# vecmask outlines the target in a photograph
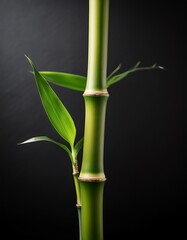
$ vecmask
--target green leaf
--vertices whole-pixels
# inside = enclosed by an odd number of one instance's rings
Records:
[[[81,138],[77,143],[74,148],[74,153],[76,158],[79,152],[83,146],[84,138]]]
[[[123,79],[129,75],[131,73],[144,70],[160,69],[164,69],[163,67],[156,65],[158,64],[153,64],[152,66],[146,67],[139,67],[140,63],[141,62],[137,62],[137,64],[133,67],[126,71],[120,74],[114,76],[112,75],[109,79],[108,77],[107,86],[108,87]]]
[[[54,84],[58,85],[62,87],[68,88],[73,90],[82,91],[82,93],[85,89],[86,85],[86,77],[78,75],[66,73],[60,72],[55,72],[41,71],[40,74],[48,81]]]
[[[114,70],[107,78],[108,81],[117,71],[119,71],[122,65],[120,63],[116,69],[114,69]]]
[[[46,136],[37,136],[39,137],[34,137],[27,140],[23,142],[17,144],[19,145],[31,143],[41,141],[46,141],[51,142],[55,144],[65,150],[68,154],[71,160],[72,161],[73,161],[71,152],[67,146],[56,141]]]
[[[65,139],[70,145],[72,147],[73,147],[75,139],[76,133],[76,129],[73,120],[65,107],[56,94],[44,78],[36,69],[34,65],[30,59],[26,56],[33,69],[38,89],[44,108],[47,114],[49,119],[54,127],[61,137]]]

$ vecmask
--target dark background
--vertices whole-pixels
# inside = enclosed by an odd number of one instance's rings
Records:
[[[148,3],[128,1],[111,0],[110,9],[110,20],[108,66],[108,74],[121,62],[123,72],[140,60],[143,66],[149,66],[156,62],[168,70],[155,70],[136,73],[109,89],[110,96],[108,104],[106,126],[105,163],[105,170],[107,181],[105,186],[104,211],[105,239],[132,239],[136,236],[152,239],[157,236],[161,239],[176,235],[178,239],[187,239],[186,229],[187,219],[186,205],[187,199],[187,166],[184,151],[184,107],[183,103],[185,74],[184,51],[185,44],[184,5],[175,3],[167,5],[160,2]],[[0,167],[0,215],[3,223],[0,234],[6,234],[3,239],[18,237],[22,239],[31,239],[49,237],[53,239],[78,239],[77,215],[75,205],[75,195],[71,172],[71,165],[67,156],[62,150],[50,143],[39,143],[22,146],[16,144],[33,136],[46,135],[59,141],[59,137],[50,124],[42,107],[28,63],[24,56],[24,52],[32,59],[39,70],[63,71],[78,74],[86,75],[87,65],[87,55],[88,1],[66,0],[7,0],[0,0],[0,146],[1,150]],[[75,120],[79,137],[83,135],[84,105],[82,95],[78,92],[54,87]]]

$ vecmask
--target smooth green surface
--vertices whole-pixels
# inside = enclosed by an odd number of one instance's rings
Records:
[[[81,226],[82,228],[81,219],[81,208],[78,207],[77,210],[78,215],[79,229],[79,240],[82,240],[82,231]]]
[[[86,84],[86,77],[78,75],[68,73],[58,72],[40,71],[40,74],[48,81],[54,84],[58,85],[62,87],[68,88],[74,90],[81,91],[83,92],[85,88]]]
[[[107,61],[108,39],[108,30],[109,8],[109,0],[90,0],[89,3],[89,35],[88,58],[88,65],[87,84],[86,89],[88,90],[92,90],[101,91],[106,88],[106,79]]]
[[[77,200],[77,206],[81,206],[81,199],[80,184],[78,178],[78,173],[79,172],[73,174],[73,175],[75,187]]]
[[[103,163],[104,143],[105,119],[107,99],[108,99],[107,92],[106,76],[107,70],[108,30],[109,10],[109,0],[89,0],[89,35],[88,58],[88,64],[87,85],[84,93],[85,105],[85,125],[84,142],[82,166],[80,175],[81,197],[81,208],[82,240],[103,240],[103,193],[105,176]],[[99,182],[92,182],[93,179]]]
[[[82,148],[83,146],[84,138],[81,138],[77,143],[74,148],[74,152],[75,158],[76,158],[79,152]]]
[[[27,58],[31,65],[33,69],[38,89],[44,108],[47,114],[49,119],[54,127],[61,137],[65,139],[70,145],[73,148],[74,143],[76,134],[76,129],[73,120],[70,115],[69,113],[63,104],[47,82],[36,69],[34,65],[31,60],[27,57]]]
[[[102,240],[103,238],[103,196],[104,182],[97,183],[93,182],[81,182],[81,196],[82,206],[81,210],[82,232],[82,240]]]
[[[85,121],[85,129],[84,136],[85,142],[84,140],[83,158],[81,171],[81,175],[86,174],[96,175],[104,173],[103,166],[104,144],[105,121],[106,106],[108,97],[106,96],[86,96],[84,97],[85,101],[86,112]]]

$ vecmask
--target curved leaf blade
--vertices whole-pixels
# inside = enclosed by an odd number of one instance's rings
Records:
[[[77,143],[74,148],[74,153],[76,158],[78,154],[82,148],[83,147],[84,137],[82,137]]]
[[[52,142],[53,143],[65,150],[68,154],[71,160],[72,161],[73,161],[71,152],[67,146],[56,141],[46,136],[36,136],[38,137],[34,137],[27,140],[23,142],[17,144],[20,145],[31,143],[42,141]]]
[[[47,82],[44,78],[36,69],[34,65],[30,59],[26,56],[33,69],[40,97],[47,115],[53,126],[62,138],[63,138],[69,143],[71,147],[73,147],[75,139],[76,134],[76,130],[74,122],[69,113],[63,104]]]
[[[130,74],[134,72],[145,70],[160,69],[164,69],[163,67],[156,65],[158,64],[153,64],[152,66],[146,67],[139,67],[140,63],[141,62],[137,62],[137,64],[133,67],[126,71],[120,74],[113,76],[109,78],[108,77],[107,86],[108,87],[118,82],[126,77]]]
[[[115,73],[119,71],[122,65],[120,64],[116,67],[118,68],[115,68],[111,74],[107,77],[107,80],[109,80]]]
[[[78,75],[68,73],[58,72],[40,71],[40,74],[48,81],[59,86],[83,92],[85,90],[86,84],[86,77]]]

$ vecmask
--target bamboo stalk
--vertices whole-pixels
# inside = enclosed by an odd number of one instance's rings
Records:
[[[109,0],[89,0],[89,29],[88,64],[88,68],[87,81],[86,92],[93,91],[104,91],[105,93],[106,87],[106,77],[107,61],[108,39],[108,31],[109,9]]]
[[[107,100],[109,96],[106,87],[107,56],[108,30],[109,6],[109,0],[89,0],[89,40],[87,85],[84,93],[85,107],[85,124],[84,143],[83,158],[81,172],[79,177],[81,190],[81,222],[82,240],[103,240],[103,194],[105,178],[103,159],[104,147],[104,142],[105,120]]]

